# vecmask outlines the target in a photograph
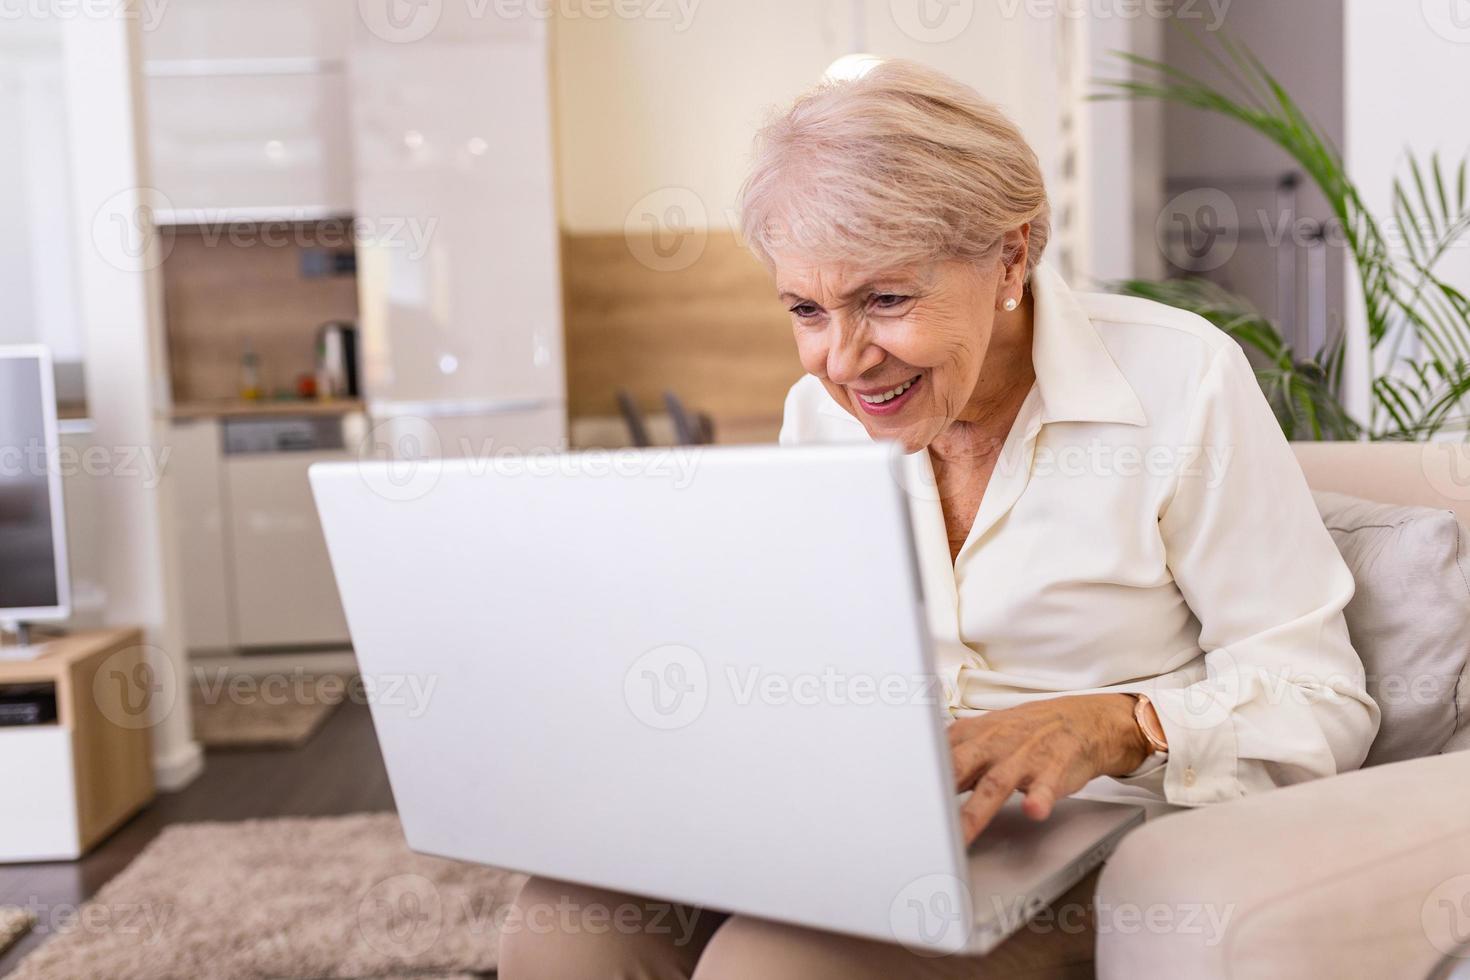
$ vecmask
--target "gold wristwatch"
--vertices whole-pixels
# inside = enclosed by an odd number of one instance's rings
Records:
[[[1135,721],[1153,753],[1168,753],[1167,738],[1155,711],[1144,710],[1152,703],[1146,694],[1137,693],[1134,714]]]

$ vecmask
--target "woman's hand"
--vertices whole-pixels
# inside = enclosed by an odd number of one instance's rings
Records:
[[[1134,718],[1135,697],[1125,694],[1096,694],[1057,697],[955,721],[948,729],[957,791],[974,790],[961,812],[966,843],[973,841],[1016,789],[1026,792],[1022,810],[1034,820],[1046,819],[1056,801],[1075,792],[1097,775],[1124,775],[1142,764],[1151,751]]]

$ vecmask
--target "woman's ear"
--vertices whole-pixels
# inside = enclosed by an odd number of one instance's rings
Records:
[[[1001,270],[996,286],[996,308],[1008,312],[1015,310],[1024,300],[1028,252],[1029,222],[1007,232],[1001,240]]]
[[[1002,289],[1020,291],[1024,285],[1029,254],[1029,240],[1030,226],[1028,222],[1006,233],[1002,252],[1005,265],[1002,278]]]

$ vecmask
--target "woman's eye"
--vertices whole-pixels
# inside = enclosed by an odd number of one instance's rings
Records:
[[[880,309],[895,309],[904,305],[911,299],[911,297],[895,294],[880,294],[873,297],[872,301],[874,306]]]
[[[801,318],[810,318],[816,316],[820,311],[816,304],[806,303],[802,304],[798,304],[790,308],[790,312]]]

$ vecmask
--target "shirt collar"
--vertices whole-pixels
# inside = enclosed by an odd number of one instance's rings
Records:
[[[1043,405],[1042,422],[1097,422],[1144,425],[1148,422],[1136,394],[1114,361],[1090,319],[1062,277],[1043,261],[1034,268],[1030,281],[1034,305],[1033,363]],[[862,424],[828,396],[820,401],[818,411]]]
[[[1043,403],[1043,422],[1103,422],[1145,426],[1147,420],[1140,402],[1104,344],[1095,326],[1061,276],[1043,262],[1036,266],[1030,279],[1034,306],[1033,363]]]

